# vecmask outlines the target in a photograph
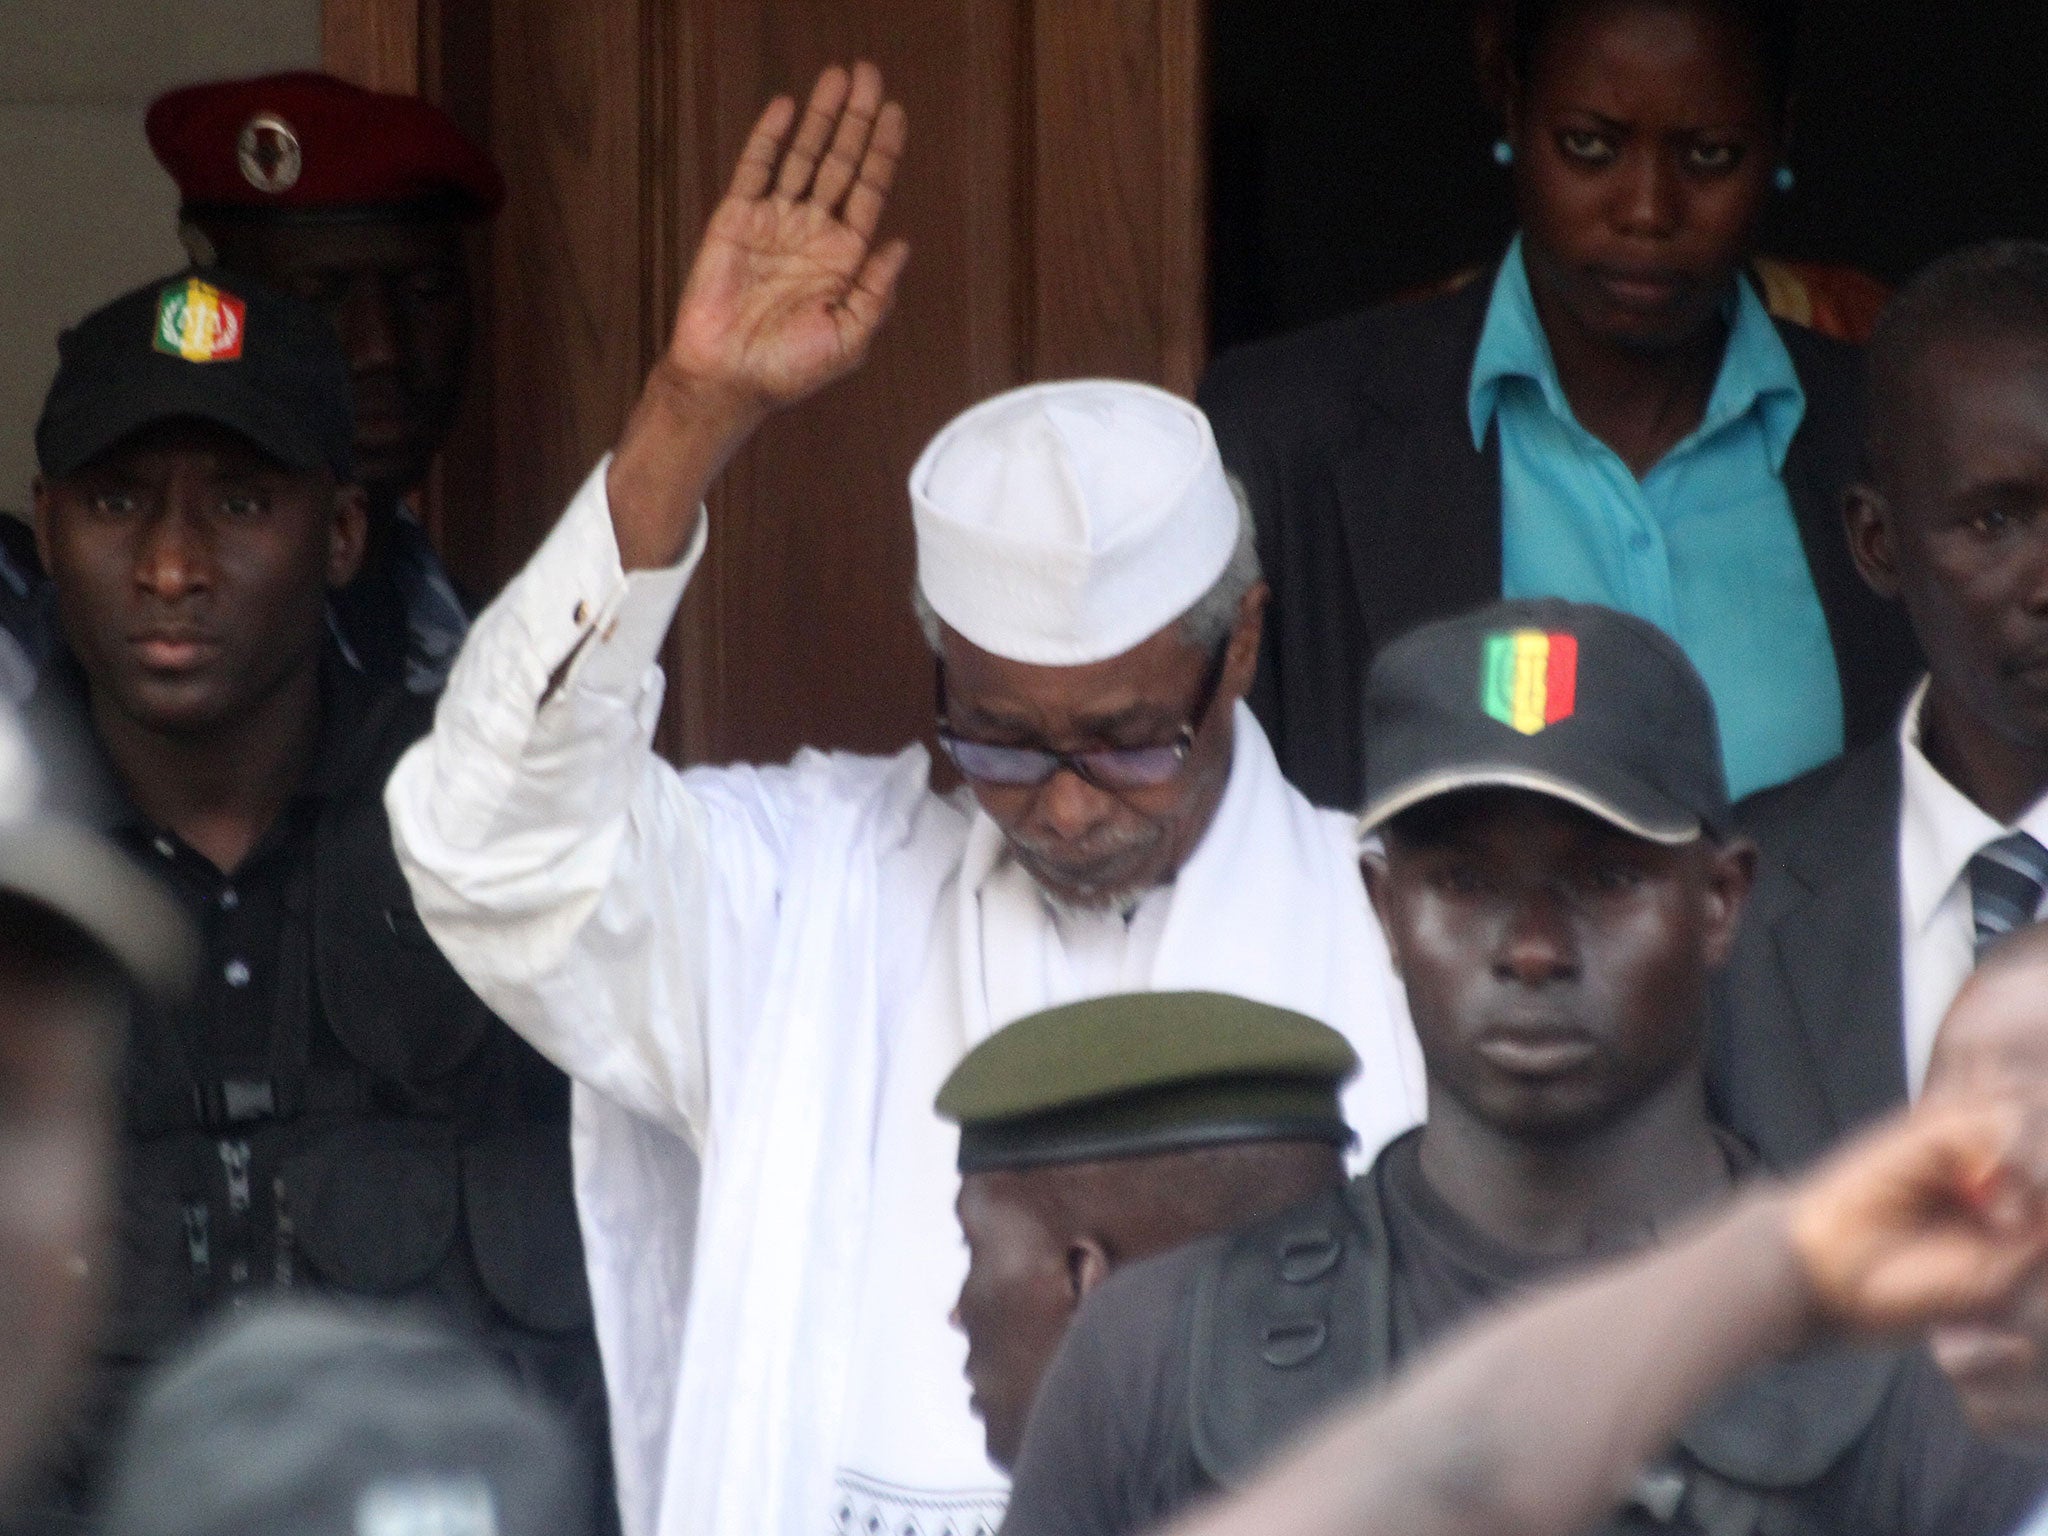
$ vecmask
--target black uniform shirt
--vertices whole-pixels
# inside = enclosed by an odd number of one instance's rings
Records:
[[[66,779],[63,797],[161,881],[187,913],[201,942],[201,960],[192,995],[171,1013],[138,1020],[125,1065],[131,1157],[151,1157],[149,1137],[203,1120],[221,1127],[219,1150],[194,1187],[211,1189],[208,1202],[188,1208],[185,1242],[194,1272],[213,1295],[294,1283],[295,1255],[279,1243],[275,1193],[253,1166],[244,1126],[254,1126],[291,1107],[282,1101],[312,1074],[345,1072],[348,1058],[305,985],[306,966],[288,964],[287,946],[305,943],[316,827],[327,804],[346,789],[346,766],[358,755],[376,694],[373,686],[331,650],[320,668],[320,721],[308,773],[235,871],[224,872],[168,828],[158,826],[129,800],[90,723],[88,684],[76,659],[60,648],[47,663],[32,708],[32,727]]]
[[[568,1412],[600,1468],[608,1435],[570,1179],[567,1080],[487,1010],[438,955],[412,907],[381,810],[389,768],[428,725],[431,701],[364,677],[333,647],[321,661],[319,729],[305,778],[249,854],[228,874],[127,800],[91,727],[85,679],[75,659],[60,652],[45,670],[28,719],[68,810],[103,828],[177,896],[203,937],[204,965],[196,995],[174,1011],[137,1006],[124,1067],[124,1156],[114,1292],[89,1390],[28,1504],[30,1530],[85,1508],[111,1426],[140,1373],[181,1343],[201,1316],[273,1288],[374,1296],[437,1313],[481,1338]],[[599,1479],[598,1528],[615,1529],[608,1479]]]
[[[279,961],[294,884],[311,855],[314,833],[323,805],[336,790],[336,771],[365,712],[361,680],[342,666],[329,666],[323,674],[322,713],[311,769],[271,826],[232,873],[225,873],[168,829],[156,826],[124,797],[117,797],[106,831],[164,883],[186,911],[200,937],[203,959],[192,997],[180,1011],[178,1034],[200,1054],[218,1065],[221,1076],[253,1080],[271,1075],[274,1030],[280,1013]],[[314,1059],[336,1060],[339,1049],[315,1009],[310,1049]]]
[[[1190,1437],[1188,1347],[1197,1279],[1230,1242],[1227,1234],[1195,1243],[1117,1273],[1083,1305],[1041,1387],[1018,1460],[1003,1536],[1117,1536],[1154,1527],[1214,1487],[1198,1463]],[[1862,1441],[1805,1496],[1821,1527],[1852,1536],[2009,1536],[2048,1487],[2048,1463],[1987,1445],[1968,1433],[1953,1394],[1925,1355],[1914,1355]],[[1571,1266],[1519,1254],[1474,1229],[1429,1187],[1419,1167],[1419,1131],[1390,1144],[1363,1178],[1374,1181],[1386,1220],[1393,1280],[1393,1350],[1397,1361],[1478,1309],[1537,1279],[1554,1279]],[[1615,1516],[1601,1531],[1691,1536],[1692,1526],[1659,1524],[1638,1510]]]

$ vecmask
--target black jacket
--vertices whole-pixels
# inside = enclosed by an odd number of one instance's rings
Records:
[[[1361,688],[1377,648],[1417,624],[1497,600],[1503,575],[1498,435],[1474,450],[1467,406],[1469,380],[1493,285],[1484,278],[1447,297],[1371,310],[1229,353],[1215,361],[1199,390],[1227,465],[1249,492],[1262,559],[1273,593],[1253,703],[1291,780],[1318,804],[1350,807],[1361,798]],[[1918,665],[1918,650],[1901,615],[1864,586],[1849,557],[1839,512],[1862,459],[1863,373],[1859,351],[1784,322],[1778,324],[1807,397],[1807,411],[1785,462],[1786,483],[1840,670],[1848,744],[1869,740],[1890,726]]]
[[[1714,982],[1708,1083],[1717,1114],[1780,1170],[1808,1164],[1846,1132],[1906,1101],[1898,845],[1902,774],[1899,746],[1889,730],[1884,736],[1783,786],[1752,796],[1737,808],[1738,825],[1761,845],[1759,873],[1729,966]]]

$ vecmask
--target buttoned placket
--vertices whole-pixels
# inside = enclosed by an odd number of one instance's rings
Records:
[[[285,923],[286,890],[301,841],[312,836],[313,807],[303,798],[295,799],[233,874],[226,874],[162,828],[146,833],[146,845],[163,867],[167,884],[192,916],[201,935],[207,962],[185,1015],[194,1029],[185,1046],[203,1102],[210,1102],[207,1090],[230,1095],[235,1083],[262,1084],[270,1078],[276,1006],[274,969]],[[199,1282],[222,1284],[238,1302],[267,1285],[289,1285],[293,1277],[290,1220],[273,1186],[262,1191],[276,1208],[278,1253],[270,1274],[256,1273],[262,1219],[254,1179],[254,1145],[249,1134],[228,1129],[214,1140],[215,1196],[187,1207],[183,1217],[188,1260]]]

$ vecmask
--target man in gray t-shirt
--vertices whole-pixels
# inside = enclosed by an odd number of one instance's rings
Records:
[[[1207,1241],[1116,1275],[1082,1308],[1042,1388],[1026,1433],[1005,1530],[1011,1536],[1110,1536],[1151,1526],[1204,1493],[1245,1478],[1290,1431],[1483,1308],[1593,1258],[1638,1248],[1735,1187],[1751,1159],[1706,1113],[1700,1061],[1704,990],[1735,934],[1754,853],[1729,832],[1710,703],[1696,675],[1661,633],[1606,610],[1549,603],[1507,604],[1420,630],[1384,652],[1368,687],[1367,829],[1384,839],[1365,872],[1406,987],[1429,1075],[1429,1119],[1341,1193],[1239,1233]],[[1972,1439],[1947,1386],[1917,1353],[1808,1358],[1755,1380],[1686,1431],[1607,1530],[1722,1533],[1759,1530],[2006,1536],[2048,1486],[2048,1465]]]

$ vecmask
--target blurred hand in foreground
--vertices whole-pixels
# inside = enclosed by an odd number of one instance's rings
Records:
[[[1878,1335],[1918,1330],[1939,1323],[2002,1313],[2048,1258],[2048,1183],[2043,1180],[2048,1114],[2014,1099],[1957,1096],[1930,1103],[1857,1139],[1793,1190],[1786,1219],[1794,1253],[1827,1325]]]

